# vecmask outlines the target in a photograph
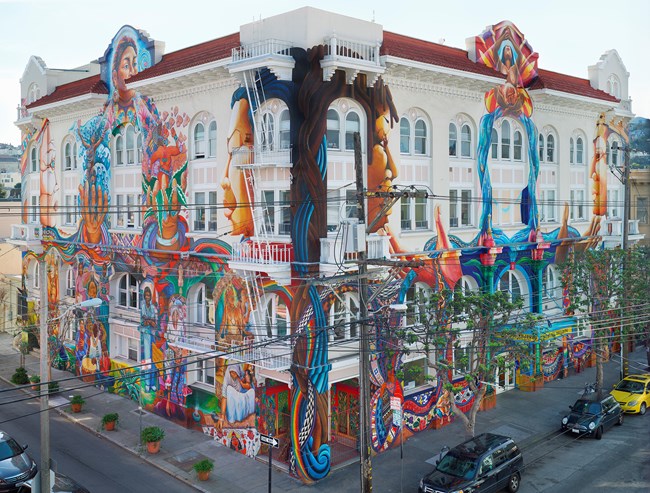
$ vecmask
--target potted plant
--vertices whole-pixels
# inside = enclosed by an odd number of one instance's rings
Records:
[[[35,391],[38,391],[40,388],[40,380],[40,376],[38,375],[32,375],[29,380],[32,384],[31,389]]]
[[[11,382],[16,385],[25,385],[29,383],[29,377],[25,368],[23,367],[18,367],[15,371],[11,378]]]
[[[53,394],[58,392],[59,390],[59,383],[55,381],[52,381],[48,383],[48,390],[49,394]]]
[[[160,449],[160,443],[165,435],[165,431],[161,428],[157,426],[151,426],[143,428],[141,434],[141,438],[142,442],[147,444],[147,449],[150,454],[157,454]]]
[[[193,468],[197,473],[199,480],[204,481],[208,481],[210,473],[214,468],[214,462],[211,460],[206,458],[193,464]]]
[[[81,412],[82,406],[85,402],[85,401],[81,395],[74,395],[71,400],[70,402],[71,404],[71,408],[73,413],[77,413]]]
[[[118,413],[108,413],[103,416],[101,423],[103,428],[107,431],[113,431],[116,425],[119,421],[119,417]]]

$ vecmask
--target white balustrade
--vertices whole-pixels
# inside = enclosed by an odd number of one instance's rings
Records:
[[[273,39],[268,39],[259,42],[247,44],[232,49],[232,61],[235,62],[263,56],[276,54],[289,56],[289,51],[293,45],[289,42]]]
[[[292,247],[290,244],[270,243],[262,241],[251,241],[247,242],[233,244],[231,262],[237,262],[270,265],[277,265],[290,263],[292,255]]]
[[[36,242],[42,240],[42,229],[40,224],[13,224],[11,227],[12,232],[11,239],[12,240],[28,242]]]
[[[346,241],[342,236],[335,237],[321,238],[321,263],[326,264],[339,264],[343,262],[355,262],[358,258],[358,252],[354,251],[345,252]],[[372,234],[366,237],[367,243],[367,259],[377,259],[388,258],[390,254],[389,247],[389,236]]]
[[[333,36],[325,40],[327,51],[326,55],[357,60],[363,60],[380,66],[379,49],[379,43],[374,44],[344,39]]]

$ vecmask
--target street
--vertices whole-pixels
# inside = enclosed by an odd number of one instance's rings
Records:
[[[57,469],[80,483],[93,493],[140,492],[157,493],[161,491],[184,493],[197,491],[164,472],[108,441],[100,438],[62,417],[56,411],[50,410],[51,434],[51,457],[57,464]],[[25,393],[13,391],[0,394],[0,429],[7,432],[21,444],[29,444],[28,452],[39,464],[40,454],[39,401],[34,399],[12,404],[7,402],[26,397]],[[0,388],[5,389],[10,387],[2,382]],[[36,413],[25,417],[19,417],[30,413]]]

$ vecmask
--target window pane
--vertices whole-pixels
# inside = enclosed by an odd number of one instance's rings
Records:
[[[130,124],[127,128],[126,137],[127,159],[127,164],[135,164],[135,130]]]
[[[275,232],[275,216],[274,191],[270,190],[262,191],[263,197],[263,203],[265,208],[264,221],[264,226],[267,233],[274,234]]]
[[[416,229],[428,229],[427,204],[427,199],[424,197],[415,197],[415,225]]]
[[[554,162],[554,136],[552,135],[548,135],[547,140],[547,162]]]
[[[262,148],[266,150],[274,150],[274,119],[272,114],[267,113],[263,115],[262,124]]]
[[[354,150],[354,132],[360,132],[360,122],[359,117],[355,112],[350,112],[346,117],[346,132],[345,136],[346,146],[346,150]]]
[[[290,114],[288,110],[284,110],[280,116],[279,131],[280,145],[280,149],[290,149]]]
[[[280,191],[280,197],[279,195],[280,202],[279,206],[281,209],[281,213],[279,229],[279,234],[284,235],[289,235],[290,233],[291,216],[290,201],[290,195],[289,191]]]
[[[450,198],[450,227],[459,227],[458,218],[458,190],[449,190]]]
[[[461,207],[461,222],[463,226],[467,226],[471,224],[471,191],[467,190],[463,190],[461,193],[462,204]]]
[[[209,197],[209,201],[210,208],[209,206],[208,229],[210,231],[217,231],[217,217],[218,213],[217,200],[217,192],[209,192],[208,197]]]
[[[542,161],[544,160],[544,138],[542,134],[539,134],[538,152],[539,156],[539,160]]]
[[[522,136],[520,132],[516,131],[514,134],[514,156],[513,156],[515,160],[522,160]]]
[[[400,153],[408,154],[410,150],[410,122],[405,118],[400,119]]]
[[[426,154],[426,125],[424,121],[418,120],[415,126],[415,153],[420,155]]]
[[[339,139],[340,123],[338,114],[336,110],[330,109],[327,113],[327,132],[326,130],[327,147],[331,149],[339,149]]]
[[[510,126],[509,122],[504,120],[502,124],[501,133],[501,148],[502,156],[501,154],[502,159],[510,159]]]
[[[641,224],[648,224],[648,197],[637,197],[637,206],[636,217]]]
[[[407,197],[403,197],[399,200],[401,200],[401,228],[404,230],[409,230],[412,228],[411,223],[410,207],[410,203],[411,199]]]
[[[197,123],[194,130],[194,159],[200,159],[205,157],[205,134],[204,127],[202,123]]]
[[[498,160],[498,148],[499,144],[498,139],[498,134],[496,130],[492,128],[491,135],[491,158],[496,160],[497,158]]]
[[[211,121],[209,128],[209,143],[208,153],[209,157],[216,157],[217,135],[217,130],[216,121]]]
[[[583,164],[583,142],[582,138],[578,138],[577,140],[576,147],[576,163],[579,164]]]
[[[570,143],[569,141],[570,146],[569,153],[569,160],[570,164],[574,164],[574,139],[572,138],[570,138]]]
[[[449,155],[452,156],[456,156],[457,154],[457,149],[456,151],[457,143],[457,131],[456,127],[453,123],[449,123]]]
[[[201,231],[205,229],[205,200],[205,192],[196,192],[195,195],[195,217],[194,230]]]
[[[463,125],[461,132],[461,157],[471,157],[471,131],[469,125]]]

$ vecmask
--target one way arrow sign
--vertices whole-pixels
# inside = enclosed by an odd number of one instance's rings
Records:
[[[275,448],[279,448],[279,441],[278,439],[268,435],[260,434],[260,440],[261,442],[269,445]]]

